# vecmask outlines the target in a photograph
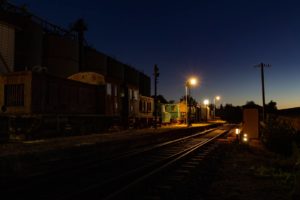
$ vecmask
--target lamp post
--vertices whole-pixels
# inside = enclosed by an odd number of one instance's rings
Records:
[[[197,79],[195,78],[191,78],[187,80],[185,84],[186,100],[185,98],[186,102],[186,122],[187,126],[190,126],[190,104],[189,106],[190,102],[190,88],[191,86],[195,86],[197,83]],[[188,101],[188,97],[189,95],[189,99]]]
[[[220,100],[220,96],[215,96],[214,99],[214,105],[213,116],[214,120],[216,116],[216,101],[219,101]]]
[[[240,130],[241,129],[237,128],[235,130],[236,138],[236,140],[239,144],[239,138]]]
[[[207,99],[205,99],[203,103],[204,103],[205,107],[206,117],[206,121],[208,121],[208,110],[209,100]]]

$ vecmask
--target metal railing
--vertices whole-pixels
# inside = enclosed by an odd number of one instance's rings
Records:
[[[25,17],[29,18],[34,22],[41,26],[44,31],[50,33],[56,34],[62,36],[70,38],[74,40],[78,38],[76,32],[70,31],[53,24],[33,14],[28,11],[26,6],[22,6],[18,7],[18,6],[12,4],[5,0],[0,0],[0,10],[2,10],[8,13],[11,13],[19,15]]]

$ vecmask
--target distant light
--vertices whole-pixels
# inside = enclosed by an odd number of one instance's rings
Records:
[[[249,134],[245,133],[243,135],[243,142],[248,142],[248,135]]]
[[[197,79],[195,78],[190,78],[188,81],[190,85],[194,85],[193,86],[197,84]]]
[[[204,105],[208,105],[209,104],[209,100],[207,99],[206,99],[203,101]]]
[[[237,136],[240,132],[240,129],[238,128],[235,129],[235,133]]]
[[[215,98],[216,100],[220,100],[220,96],[216,96]]]

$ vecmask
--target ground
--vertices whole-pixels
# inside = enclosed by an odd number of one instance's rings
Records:
[[[300,187],[299,177],[300,173],[299,166],[295,166],[295,160],[293,157],[287,158],[273,153],[267,150],[258,140],[254,140],[249,144],[237,144],[234,135],[230,135],[221,141],[220,153],[217,154],[217,161],[213,168],[213,175],[205,190],[205,193],[203,197],[203,189],[199,189],[201,182],[192,187],[201,190],[201,197],[195,192],[193,199],[221,200],[219,199],[246,200],[254,199],[257,200],[263,199],[276,200],[299,199]],[[31,141],[20,143],[12,143],[0,145],[1,168],[1,172],[6,172],[3,176],[8,172],[15,173],[17,169],[10,169],[11,165],[16,168],[22,166],[20,161],[23,156],[28,162],[28,157],[20,155],[28,154],[31,158],[34,154],[35,159],[41,157],[36,155],[37,153],[51,151],[54,149],[59,152],[65,152],[72,147],[80,148],[82,152],[82,147],[96,143],[101,145],[116,140],[128,140],[138,136],[149,135],[149,131],[151,135],[166,133],[165,128],[160,128],[156,130],[129,131],[114,133],[109,133],[101,135],[92,135],[71,137],[54,139],[42,141]],[[167,133],[166,137],[171,137]],[[177,127],[178,130],[183,127]],[[126,141],[126,145],[130,144]],[[9,166],[10,170],[6,170]]]
[[[209,187],[204,199],[213,200],[227,199],[234,200],[263,200],[268,199],[273,200],[298,199],[299,195],[298,189],[295,189],[296,177],[297,170],[294,166],[294,160],[291,158],[287,158],[273,153],[267,150],[258,140],[254,141],[250,145],[238,144],[231,138],[232,143],[227,143],[223,150],[227,150],[224,154],[224,158],[217,169],[214,179]]]

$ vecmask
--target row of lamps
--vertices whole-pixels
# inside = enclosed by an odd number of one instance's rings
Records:
[[[185,94],[186,100],[186,123],[188,127],[191,126],[190,117],[190,112],[191,114],[190,107],[188,100],[188,96],[190,101],[190,89],[192,86],[196,86],[198,82],[197,79],[198,78],[193,77],[189,79],[185,82],[185,88],[186,96]],[[213,113],[213,117],[215,120],[216,112],[216,101],[218,101],[220,100],[220,96],[215,96],[213,100],[214,104]],[[204,102],[203,102],[206,107],[206,120],[208,117],[208,110],[209,100],[207,99],[205,99]]]

